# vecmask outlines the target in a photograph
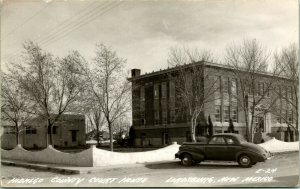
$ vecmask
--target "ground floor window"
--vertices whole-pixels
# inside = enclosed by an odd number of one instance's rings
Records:
[[[7,134],[15,134],[16,132],[16,127],[6,126],[4,128],[4,133]]]
[[[72,142],[76,142],[77,140],[77,130],[71,130],[71,136]]]
[[[159,123],[159,111],[155,111],[154,114],[155,125],[158,125]]]
[[[36,128],[28,127],[26,127],[26,134],[36,134],[37,132]]]
[[[216,105],[215,108],[215,121],[217,122],[221,122],[221,106],[220,105]]]
[[[232,107],[232,117],[231,115],[232,119],[233,122],[238,122],[238,118],[237,114],[238,110],[237,112],[237,107]]]
[[[167,124],[167,111],[162,111],[162,122],[163,124]]]
[[[261,132],[265,132],[264,121],[263,117],[255,117],[254,120],[255,118],[254,122],[255,120],[255,126],[257,132],[260,128]]]
[[[224,106],[224,122],[229,122],[229,106]]]

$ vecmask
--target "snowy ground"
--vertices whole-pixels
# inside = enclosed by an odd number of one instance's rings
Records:
[[[295,142],[285,142],[278,140],[274,138],[264,143],[260,144],[259,145],[265,149],[273,153],[285,152],[294,151],[299,151],[299,141]]]

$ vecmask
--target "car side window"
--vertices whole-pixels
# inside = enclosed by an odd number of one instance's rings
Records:
[[[214,137],[210,140],[209,144],[226,144],[224,138],[222,137]]]
[[[232,145],[232,144],[236,144],[236,143],[233,139],[229,138],[225,138],[225,139],[227,143],[227,144]]]

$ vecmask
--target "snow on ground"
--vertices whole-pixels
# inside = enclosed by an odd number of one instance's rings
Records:
[[[278,140],[274,138],[264,143],[260,144],[259,145],[265,149],[271,152],[272,153],[284,152],[293,151],[299,151],[299,141],[295,142],[285,142]]]
[[[130,164],[143,163],[150,162],[165,161],[174,160],[175,158],[175,153],[177,153],[179,149],[179,145],[176,143],[172,144],[172,145],[156,150],[149,151],[145,152],[136,152],[126,153],[112,152],[100,149],[94,149],[93,154],[93,165],[96,166],[104,166],[122,164]]]

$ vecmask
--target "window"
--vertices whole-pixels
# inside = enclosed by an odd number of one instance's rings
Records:
[[[145,100],[145,88],[143,85],[140,89],[140,98],[141,102],[144,102]]]
[[[175,110],[170,110],[170,122],[173,123],[174,123],[176,119],[175,114]]]
[[[262,132],[266,131],[265,130],[264,125],[264,121],[263,117],[255,117],[254,120],[255,118],[254,122],[255,120],[255,128],[257,129],[261,129]]]
[[[292,124],[293,122],[293,116],[291,111],[288,111],[287,114],[287,120],[289,124]]]
[[[16,127],[8,126],[4,126],[4,133],[7,134],[15,134],[16,132]]]
[[[237,79],[233,78],[235,79],[232,79],[231,84],[231,94],[234,96],[238,95],[237,94]]]
[[[141,125],[145,125],[146,123],[145,118],[145,114],[143,110],[140,114],[141,118],[140,116],[141,120]]]
[[[228,93],[229,91],[229,85],[228,78],[223,78],[223,91],[224,93]]]
[[[257,94],[258,96],[262,96],[263,94],[264,88],[263,87],[263,83],[259,82],[257,85]]]
[[[170,81],[169,84],[169,96],[170,98],[175,97],[175,85],[174,81]]]
[[[166,98],[167,96],[167,86],[166,82],[163,82],[161,85],[161,92],[162,98]]]
[[[220,87],[221,89],[220,81],[220,79],[221,81],[220,76],[216,76],[214,79],[214,93],[215,105],[221,105],[221,96]]]
[[[281,123],[281,118],[282,117],[278,116],[277,115],[276,120],[278,123]]]
[[[221,107],[222,106],[218,105],[216,106],[215,107],[215,121],[217,122],[221,122]]]
[[[77,140],[77,130],[71,130],[71,136],[72,142],[76,142]]]
[[[229,122],[229,106],[224,106],[224,122]]]
[[[58,126],[53,126],[53,134],[57,134],[57,132]]]
[[[154,84],[154,99],[159,99],[159,84]]]
[[[167,111],[163,111],[162,114],[162,120],[163,124],[167,124]]]
[[[266,83],[264,83],[264,93],[266,93],[266,96],[269,97],[270,97],[270,84]]]
[[[229,143],[231,145],[232,144],[236,144],[234,140],[230,138],[225,138],[225,139],[228,145]]]
[[[26,127],[26,134],[36,134],[37,132],[36,128],[28,127]]]
[[[237,107],[232,107],[232,116],[231,114],[232,118],[233,123],[234,122],[238,122],[238,118],[237,114],[238,110],[237,112]]]
[[[158,125],[159,123],[159,111],[155,111],[154,114],[155,125]]]
[[[209,144],[226,144],[223,137],[214,137],[210,140]]]

